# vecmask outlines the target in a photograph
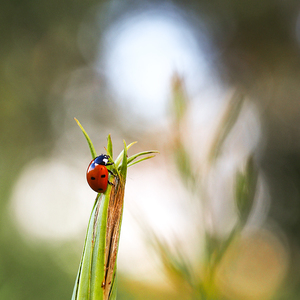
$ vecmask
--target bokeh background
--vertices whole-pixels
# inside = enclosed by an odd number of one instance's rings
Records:
[[[225,1],[210,0],[166,1],[44,1],[3,1],[0,12],[0,198],[0,300],[70,299],[80,258],[86,229],[95,194],[86,184],[85,172],[91,156],[84,138],[73,118],[78,118],[92,139],[99,154],[104,151],[107,135],[111,133],[116,155],[122,150],[123,138],[127,143],[138,140],[135,151],[153,149],[161,151],[157,157],[129,169],[125,198],[125,207],[118,262],[119,274],[118,299],[300,299],[300,5],[298,1],[263,0]],[[249,174],[249,160],[254,163],[257,176],[256,185],[246,185],[254,196],[246,214],[240,213],[236,200],[240,179],[235,174]]]

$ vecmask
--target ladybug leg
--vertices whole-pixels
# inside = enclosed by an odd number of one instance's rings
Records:
[[[116,177],[116,176],[112,171],[108,169],[108,171],[112,176]]]
[[[115,186],[115,184],[109,181],[108,180],[108,184],[113,185],[111,186]]]
[[[110,174],[114,177],[116,177],[116,176],[111,170],[107,169]],[[114,183],[113,183],[109,181],[108,180],[108,184],[111,184],[109,185],[115,186]]]

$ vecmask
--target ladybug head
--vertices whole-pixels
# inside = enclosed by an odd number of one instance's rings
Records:
[[[109,163],[110,156],[108,155],[102,154],[100,155],[94,159],[94,163],[100,165],[110,165],[113,163]]]

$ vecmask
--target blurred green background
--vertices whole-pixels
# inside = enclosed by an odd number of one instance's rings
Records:
[[[0,299],[70,299],[79,262],[90,210],[95,196],[85,183],[85,172],[90,159],[87,145],[73,118],[77,117],[90,135],[99,153],[104,151],[107,135],[111,132],[117,154],[121,148],[123,137],[127,142],[138,141],[137,149],[158,149],[161,154],[150,162],[129,169],[128,187],[125,197],[124,227],[121,234],[118,299],[299,299],[300,295],[300,7],[299,1],[233,1],[32,1],[7,1],[1,4],[0,91],[0,200]],[[246,166],[249,157],[254,159],[258,175],[257,184],[253,185]],[[234,198],[255,194],[255,203],[234,204]],[[239,170],[246,172],[244,177],[235,177]],[[221,252],[220,260],[212,257]],[[222,247],[224,241],[232,246]]]

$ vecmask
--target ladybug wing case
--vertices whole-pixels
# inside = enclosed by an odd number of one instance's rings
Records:
[[[92,189],[96,192],[100,193],[104,193],[106,191],[108,182],[108,172],[107,168],[103,165],[99,165],[91,163],[88,168],[87,173],[87,179],[88,183]]]

